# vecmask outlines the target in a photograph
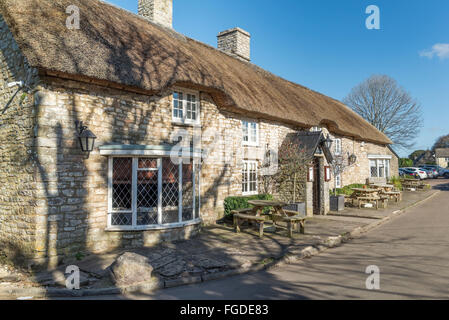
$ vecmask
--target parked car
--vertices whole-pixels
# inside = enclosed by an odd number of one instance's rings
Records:
[[[445,169],[440,166],[436,165],[420,165],[419,167],[427,170],[429,169],[434,171],[434,174],[436,171],[436,175],[435,178],[437,178],[443,176]]]
[[[449,170],[447,169],[443,169],[442,176],[447,179],[449,179]]]
[[[433,179],[437,177],[437,174],[432,170],[434,169],[420,168],[421,170],[425,171],[429,179]]]
[[[404,168],[406,169],[417,174],[419,179],[427,179],[428,177],[427,172],[419,168],[413,167],[407,167],[409,168]]]
[[[419,179],[419,177],[418,173],[417,173],[412,170],[405,168],[400,168],[399,171],[399,175],[404,178],[414,178]]]

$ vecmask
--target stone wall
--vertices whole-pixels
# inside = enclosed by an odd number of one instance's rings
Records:
[[[8,109],[4,110],[8,101],[19,87],[8,88],[8,83],[19,81],[24,81],[28,85],[33,86],[37,81],[36,70],[30,68],[26,60],[20,51],[2,16],[0,14],[0,70],[1,74],[0,81],[0,250],[6,250],[10,259],[17,260],[32,256],[37,232],[35,228],[35,184],[33,178],[34,167],[33,162],[33,131],[35,115],[33,111],[33,95],[21,92],[17,95]]]
[[[342,153],[347,164],[348,155],[355,154],[357,158],[356,163],[349,166],[346,169],[341,175],[341,182],[342,186],[353,184],[366,184],[366,179],[370,177],[370,169],[368,155],[385,155],[392,156],[390,163],[390,176],[398,176],[399,174],[398,170],[399,166],[398,159],[390,149],[386,146],[368,142],[358,141],[347,137],[335,135],[331,135],[332,139],[340,138],[342,141]],[[330,183],[330,188],[332,189],[336,186],[333,174]],[[332,148],[332,152],[335,152],[333,144]]]
[[[36,112],[39,116],[36,143],[37,149],[36,198],[39,204],[37,229],[42,235],[37,242],[36,249],[40,258],[62,256],[84,251],[103,252],[115,249],[154,244],[160,241],[181,239],[197,232],[195,228],[160,231],[128,232],[107,231],[107,180],[108,158],[99,154],[98,146],[109,144],[126,144],[157,145],[163,143],[172,143],[172,133],[185,129],[191,136],[198,127],[172,123],[172,89],[157,96],[145,96],[53,78],[45,78],[45,83],[36,95]],[[241,115],[219,110],[209,94],[201,92],[201,149],[212,150],[201,170],[201,215],[205,224],[213,223],[224,215],[223,202],[226,197],[242,194],[241,179],[242,159],[262,161],[267,144],[272,148],[277,148],[288,132],[294,132],[293,128],[274,122],[260,121],[259,147],[242,147]],[[76,139],[75,123],[78,119],[83,122],[97,135],[96,148],[88,158],[81,152]]]

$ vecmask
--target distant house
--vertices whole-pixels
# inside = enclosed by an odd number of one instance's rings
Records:
[[[436,164],[444,168],[449,167],[449,148],[436,148],[435,151]]]
[[[329,210],[329,189],[353,183],[364,183],[367,178],[382,179],[398,174],[398,159],[389,147],[391,140],[342,103],[319,93],[265,71],[250,62],[250,34],[238,27],[219,33],[217,49],[175,32],[172,27],[172,0],[139,0],[139,16],[98,0],[0,0],[0,106],[5,109],[0,112],[0,242],[32,258],[57,263],[59,258],[79,252],[103,252],[115,249],[151,245],[159,242],[187,238],[197,233],[201,225],[213,223],[223,215],[223,201],[227,196],[252,195],[260,192],[259,183],[261,163],[269,150],[277,151],[288,134],[300,132],[303,139],[309,139],[313,175],[309,176],[301,200],[307,202],[307,215],[326,214]],[[329,175],[327,156],[323,156],[324,142],[328,136],[334,141],[329,153],[347,163],[352,158],[348,170],[334,177]],[[82,133],[96,138],[91,153],[83,152],[79,140],[79,121],[89,128]],[[68,6],[76,6],[80,12],[80,28],[67,28]]]

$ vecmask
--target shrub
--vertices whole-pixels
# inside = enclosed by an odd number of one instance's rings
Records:
[[[363,188],[364,184],[353,184],[345,186],[342,188],[337,188],[336,191],[336,195],[350,195],[354,192],[350,189],[355,188]],[[331,189],[330,192],[331,197],[334,193]]]
[[[399,177],[391,177],[389,181],[390,184],[394,185],[395,188],[399,190],[402,190],[402,185],[401,181]]]
[[[259,195],[245,196],[241,196],[229,197],[224,200],[224,206],[225,216],[230,215],[232,210],[236,210],[241,209],[250,208],[254,207],[249,204],[248,203],[249,200],[273,200],[273,196],[268,194],[261,194]],[[266,211],[269,211],[269,208],[266,208]]]

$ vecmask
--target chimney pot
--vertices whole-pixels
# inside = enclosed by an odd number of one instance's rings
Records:
[[[146,18],[155,23],[169,28],[173,28],[173,0],[138,0],[138,14]]]
[[[231,55],[244,61],[250,61],[250,43],[251,35],[246,31],[240,28],[234,28],[219,33],[217,37],[218,43],[218,49]]]

